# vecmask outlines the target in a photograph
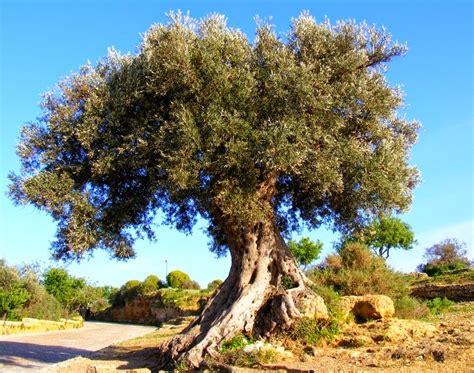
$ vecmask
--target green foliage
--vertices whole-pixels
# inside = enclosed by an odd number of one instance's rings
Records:
[[[169,272],[166,278],[168,285],[172,288],[180,289],[183,288],[183,283],[191,281],[189,275],[184,272],[177,270]]]
[[[202,306],[200,302],[202,299],[210,294],[204,291],[194,290],[190,290],[170,288],[166,288],[158,290],[159,297],[157,303],[154,305],[159,308],[169,307],[173,307],[178,308],[185,310],[193,310],[198,311]]]
[[[422,319],[427,318],[430,314],[430,310],[426,302],[423,302],[411,296],[407,295],[403,295],[394,299],[395,317],[403,319]]]
[[[139,291],[138,289],[139,294],[146,295],[151,294],[157,291],[159,287],[160,280],[159,279],[156,275],[149,275],[149,276],[145,278],[141,284],[139,286]]]
[[[86,285],[85,280],[81,278],[76,278],[72,276],[63,268],[50,268],[43,274],[43,284],[47,292],[55,297],[61,304],[67,308],[73,307],[73,300],[79,291],[83,289]]]
[[[337,335],[340,333],[340,321],[336,318],[333,317],[327,320],[316,320],[304,317],[296,321],[291,327],[287,333],[290,338],[300,343],[305,344],[314,345],[318,344],[323,340],[330,341]]]
[[[23,127],[17,152],[23,165],[20,174],[10,174],[10,197],[18,204],[30,203],[51,215],[58,225],[56,241],[52,245],[54,257],[68,259],[81,258],[94,249],[108,249],[115,257],[128,258],[134,255],[133,244],[143,233],[153,239],[152,225],[154,214],[161,209],[166,214],[166,222],[187,233],[191,230],[198,214],[207,218],[214,251],[221,254],[229,244],[221,226],[222,216],[237,226],[248,227],[266,218],[272,209],[284,236],[306,224],[312,229],[330,221],[337,230],[348,231],[381,212],[402,211],[410,206],[411,192],[418,180],[418,171],[407,164],[408,152],[416,140],[419,124],[404,119],[399,113],[403,96],[398,87],[391,87],[383,76],[387,62],[405,53],[405,46],[393,42],[386,30],[352,22],[318,23],[306,12],[292,21],[287,37],[282,38],[267,24],[259,24],[254,42],[249,41],[243,33],[226,25],[225,17],[216,15],[195,21],[181,14],[174,14],[167,25],[153,25],[144,35],[136,55],[121,55],[114,51],[94,66],[88,65],[58,84],[57,91],[45,93],[40,120]],[[266,197],[257,193],[260,185],[268,185]]]
[[[339,253],[328,256],[322,266],[311,271],[308,275],[315,283],[333,288],[338,294],[345,295],[384,294],[395,299],[409,293],[408,284],[402,274],[392,271],[379,256],[375,256],[367,247],[359,243],[349,242],[339,250]]]
[[[271,349],[261,349],[249,352],[246,352],[241,349],[237,349],[233,350],[228,350],[221,353],[219,360],[227,365],[241,367],[249,367],[249,368],[257,366],[261,364],[267,364],[272,363],[278,360],[278,354],[275,350]]]
[[[322,250],[324,244],[320,241],[312,242],[308,237],[304,237],[298,242],[291,240],[288,243],[288,247],[291,252],[295,258],[298,264],[306,268],[309,264],[318,259],[320,253]]]
[[[219,279],[216,279],[212,281],[207,285],[207,291],[212,292],[213,292],[219,288],[223,282],[223,281]]]
[[[18,312],[21,307],[26,303],[30,296],[28,292],[22,287],[20,283],[17,283],[10,287],[11,288],[7,291],[0,290],[0,317],[6,318],[8,320],[18,320],[20,317]]]
[[[355,231],[350,236],[346,236],[343,240],[343,242],[347,242],[351,241],[355,242],[359,242],[366,245],[373,250],[376,254],[385,259],[389,257],[390,251],[392,249],[401,249],[408,250],[412,249],[415,242],[414,233],[409,225],[396,217],[383,216],[371,221],[368,226]]]
[[[438,315],[448,310],[454,303],[455,302],[451,301],[445,297],[443,298],[441,298],[437,297],[428,301],[427,300],[427,305],[433,315]]]
[[[426,263],[419,266],[419,270],[420,270],[426,273],[430,276],[437,276],[448,273],[448,272],[470,268],[470,263],[465,248],[465,244],[460,242],[455,239],[446,239],[439,243],[434,245],[431,247],[426,249],[424,256],[426,260]]]
[[[19,273],[17,269],[9,266],[7,264],[3,259],[0,259],[0,317],[9,320],[15,320],[20,318],[19,313],[22,307],[28,300],[31,296],[25,288]]]
[[[40,267],[36,264],[26,264],[16,268],[7,266],[4,260],[0,260],[0,317],[6,315],[7,319],[19,319],[26,317],[48,320],[57,320],[70,316],[80,310],[87,310],[94,313],[105,308],[110,304],[108,300],[111,291],[111,287],[97,287],[86,284],[84,280],[69,275],[65,269],[55,268],[50,268],[43,274],[44,284],[40,284]]]
[[[241,349],[251,343],[252,343],[252,341],[248,339],[242,334],[239,334],[228,340],[223,341],[220,348],[221,352],[226,352],[224,351],[232,350]]]
[[[433,277],[439,276],[451,272],[460,270],[467,269],[469,268],[469,264],[465,263],[457,263],[441,264],[429,263],[424,265],[423,264],[422,271],[424,272],[430,276]]]
[[[191,280],[186,280],[182,283],[181,288],[183,289],[196,290],[200,290],[200,286],[198,282]]]

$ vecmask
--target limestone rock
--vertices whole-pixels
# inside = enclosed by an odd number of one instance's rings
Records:
[[[306,294],[300,301],[298,307],[303,317],[307,317],[312,319],[321,320],[325,320],[329,318],[328,310],[324,302],[323,298],[318,295],[314,294]]]
[[[352,313],[358,321],[362,321],[382,319],[388,319],[393,317],[395,311],[392,299],[384,295],[365,295],[363,296],[346,296],[341,298],[341,304],[343,311],[347,314]]]

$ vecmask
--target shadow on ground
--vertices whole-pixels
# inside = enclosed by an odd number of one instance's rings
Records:
[[[36,366],[34,363],[43,363],[52,364],[56,363],[79,356],[86,356],[90,354],[90,351],[80,349],[63,347],[61,346],[49,346],[26,343],[16,342],[0,341],[0,365],[17,366],[27,368],[32,368]]]
[[[158,348],[154,346],[153,347],[137,348],[129,348],[117,346],[110,346],[87,357],[93,361],[117,361],[116,368],[119,369],[127,369],[148,368],[153,372],[157,371],[158,357]]]

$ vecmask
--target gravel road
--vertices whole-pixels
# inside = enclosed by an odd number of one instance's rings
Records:
[[[114,343],[144,335],[156,329],[155,327],[97,322],[85,322],[83,328],[79,329],[51,332],[19,334],[0,336],[0,372],[5,373],[29,372],[36,371],[47,366],[78,356],[84,356],[108,346]]]

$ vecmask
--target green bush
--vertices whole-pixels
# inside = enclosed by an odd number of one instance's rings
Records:
[[[331,288],[339,294],[344,295],[383,294],[396,299],[405,295],[409,294],[409,287],[402,274],[392,271],[385,263],[383,259],[375,255],[364,245],[357,243],[349,242],[340,249],[338,253],[328,256],[323,264],[319,267],[309,272],[308,275],[313,282],[320,285]]]
[[[434,299],[427,301],[427,305],[433,315],[438,315],[448,310],[454,303],[455,302],[451,301],[445,297],[443,298],[436,297]]]
[[[422,271],[429,275],[430,277],[434,277],[449,273],[449,272],[458,270],[467,269],[470,267],[467,263],[463,263],[457,262],[459,263],[439,264],[432,263],[426,264],[421,267]]]
[[[44,288],[38,285],[38,288],[34,292],[31,297],[25,305],[25,306],[21,311],[21,317],[29,317],[44,320],[50,320],[57,321],[60,319],[69,317],[69,313],[55,297],[47,292]]]
[[[292,324],[291,328],[286,333],[291,339],[305,345],[317,345],[323,340],[331,341],[337,335],[340,333],[340,319],[333,317],[327,320],[316,320],[309,318],[303,317]]]
[[[169,273],[166,278],[167,280],[168,285],[172,288],[179,289],[181,289],[183,284],[187,281],[191,281],[189,275],[184,272],[177,270],[176,270]]]
[[[251,341],[241,334],[238,334],[232,338],[223,342],[222,342],[220,350],[223,352],[225,351],[232,350],[241,349],[251,343]]]
[[[191,280],[186,280],[182,283],[181,287],[182,289],[195,290],[200,290],[200,286],[198,282]]]
[[[5,318],[8,320],[18,320],[21,318],[20,313],[21,307],[26,303],[30,296],[30,294],[22,287],[20,283],[14,285],[7,291],[0,290],[0,317]]]
[[[419,270],[426,273],[430,276],[438,276],[452,271],[466,269],[470,268],[470,264],[464,244],[455,239],[446,239],[426,249],[424,256],[426,260],[426,263],[422,264],[418,267]]]
[[[149,275],[149,276],[145,278],[143,282],[139,285],[139,289],[138,290],[139,294],[144,295],[152,294],[158,290],[160,281],[158,277],[155,275]]]
[[[207,290],[210,292],[214,292],[216,290],[222,285],[223,281],[219,279],[218,279],[211,281],[207,286]]]
[[[428,317],[431,313],[429,308],[426,303],[408,295],[404,295],[399,297],[394,300],[395,313],[395,317],[403,319],[422,319]]]
[[[77,293],[86,286],[85,280],[81,278],[72,277],[64,268],[50,268],[43,274],[43,283],[47,292],[52,295],[64,306],[69,309],[72,307],[73,300]]]

